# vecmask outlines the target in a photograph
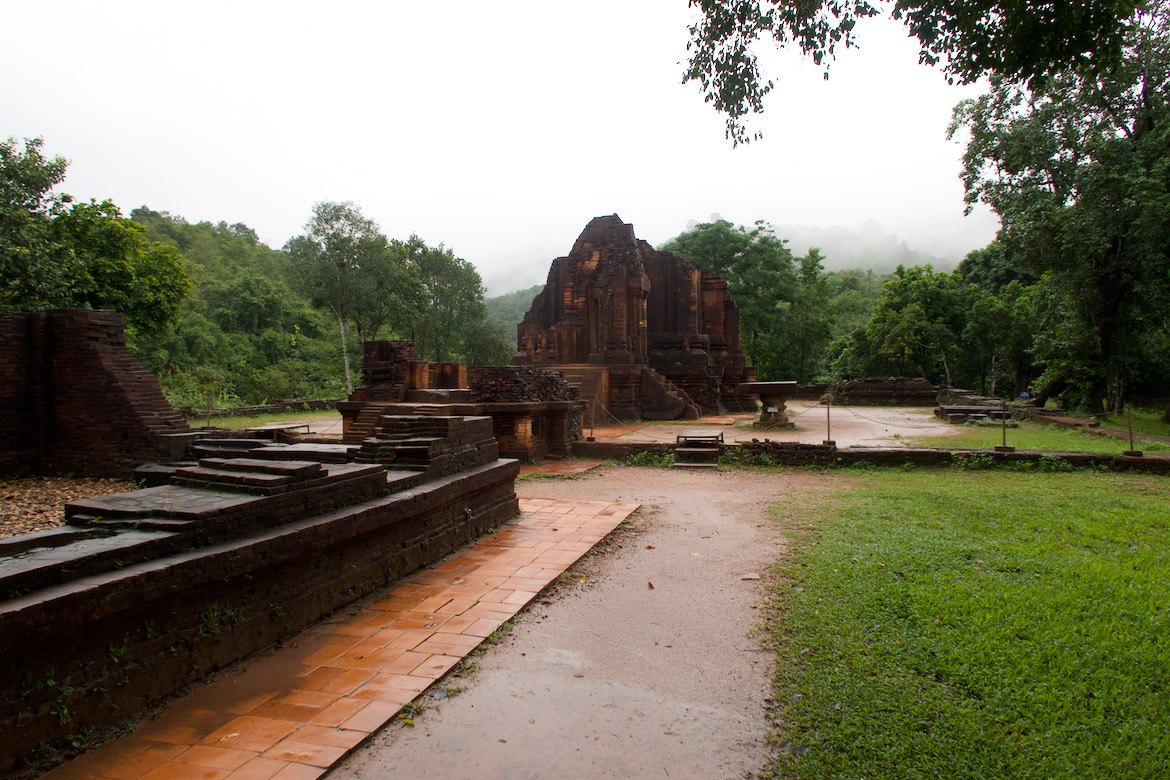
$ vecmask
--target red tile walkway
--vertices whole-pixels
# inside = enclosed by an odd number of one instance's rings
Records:
[[[527,464],[520,467],[520,475],[526,475],[532,474],[537,475],[570,476],[583,473],[602,464],[602,460],[574,459],[568,460],[546,461],[536,464]]]
[[[498,532],[287,640],[280,649],[245,662],[213,682],[169,705],[160,717],[129,735],[71,761],[44,775],[44,780],[304,780],[323,776],[330,766],[396,716],[400,709],[446,673],[637,508],[637,504],[521,499],[522,515]]]

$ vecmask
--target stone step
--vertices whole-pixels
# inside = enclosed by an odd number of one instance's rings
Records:
[[[323,474],[324,470],[320,464],[315,462],[287,460],[270,460],[251,458],[204,458],[199,461],[199,466],[219,470],[235,472],[258,473],[291,477],[296,478],[311,478]]]

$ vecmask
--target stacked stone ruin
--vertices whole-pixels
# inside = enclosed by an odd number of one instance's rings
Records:
[[[537,297],[518,328],[518,351],[512,363],[557,369],[580,390],[587,420],[597,411],[598,418],[695,419],[702,413],[755,410],[755,398],[738,393],[737,385],[755,380],[757,370],[748,366],[740,348],[739,311],[729,293],[726,281],[711,272],[700,271],[683,258],[657,250],[635,236],[633,227],[614,215],[592,219],[567,255],[553,261],[544,290]]]
[[[362,381],[347,400],[338,404],[343,420],[343,442],[364,447],[390,447],[373,441],[380,437],[385,441],[381,420],[387,415],[422,417],[433,416],[476,416],[488,419],[501,456],[530,461],[571,455],[574,442],[582,438],[581,405],[578,393],[559,372],[529,367],[501,366],[467,366],[461,363],[431,363],[416,358],[412,343],[407,341],[372,341],[365,343]]]

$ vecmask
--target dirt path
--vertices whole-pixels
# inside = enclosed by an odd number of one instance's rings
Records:
[[[963,427],[949,424],[934,416],[931,409],[919,407],[833,407],[827,412],[825,407],[809,401],[793,401],[788,404],[789,416],[798,428],[790,430],[777,429],[765,430],[752,429],[747,425],[756,415],[727,415],[722,418],[706,418],[690,423],[688,427],[719,427],[724,429],[725,442],[748,441],[756,438],[777,441],[819,444],[830,435],[839,447],[860,446],[898,446],[914,439],[962,434]],[[679,423],[649,424],[615,434],[618,441],[626,442],[674,442],[681,428]],[[607,429],[599,428],[597,436],[603,439]]]
[[[760,646],[761,607],[766,597],[760,575],[787,550],[783,526],[763,512],[767,503],[820,492],[825,477],[610,467],[578,479],[536,480],[517,484],[523,496],[641,502],[644,509],[575,570],[577,574],[519,617],[509,637],[485,653],[468,688],[416,717],[414,728],[392,727],[329,773],[331,778],[690,778],[712,780],[749,777],[765,765],[772,656]]]

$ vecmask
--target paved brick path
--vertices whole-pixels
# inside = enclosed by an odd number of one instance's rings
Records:
[[[160,717],[130,735],[77,758],[43,776],[47,780],[307,780],[322,776],[330,766],[396,716],[400,709],[447,672],[637,508],[637,504],[521,499],[522,515],[493,535],[397,583],[394,587],[340,613],[288,640],[279,650],[246,661],[208,685],[170,705]]]

